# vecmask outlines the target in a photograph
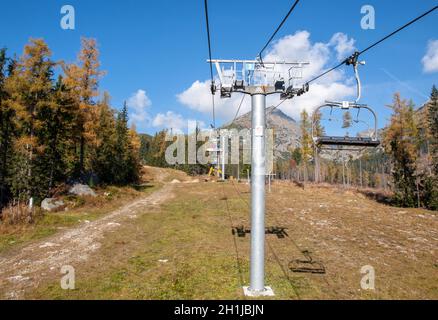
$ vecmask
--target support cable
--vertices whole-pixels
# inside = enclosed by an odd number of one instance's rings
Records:
[[[384,41],[401,31],[408,27],[419,20],[423,18],[431,13],[435,10],[438,9],[438,5],[434,7],[416,18],[412,20],[393,32],[386,36],[380,40],[371,45],[365,49],[359,52],[359,56],[360,55],[364,53],[373,48],[379,44]]]
[[[290,9],[287,14],[282,21],[275,31],[269,39],[267,43],[265,45],[260,52],[258,56],[262,63],[263,65],[262,56],[263,53],[272,41],[276,35],[282,27],[296,7],[300,0],[296,0]]]
[[[231,123],[232,125],[236,119],[237,119],[240,112],[240,110],[242,106],[245,99],[246,95],[244,94],[240,102],[239,106],[237,110],[234,118]]]
[[[286,101],[287,100],[283,100],[279,103],[267,113],[266,117],[268,117],[270,115]]]
[[[209,22],[208,5],[208,0],[204,0],[205,13],[206,21],[206,25],[208,44],[209,57],[210,63],[209,62],[210,68],[211,85],[212,101],[212,110],[213,124],[212,124],[214,129],[216,128],[215,103],[214,96],[216,89],[213,72],[212,57],[211,43],[210,28]]]
[[[375,47],[411,25],[425,17],[430,14],[438,8],[438,6],[435,6],[421,15],[410,21],[404,25],[371,45],[364,49],[356,52],[351,56],[344,60],[340,63],[334,67],[313,78],[306,83],[309,84],[317,80],[331,72],[337,69],[345,64],[349,65],[356,61],[357,63],[357,58],[361,55]]]

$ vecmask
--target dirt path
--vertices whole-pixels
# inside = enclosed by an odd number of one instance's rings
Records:
[[[63,232],[38,242],[25,246],[18,252],[11,252],[0,256],[0,299],[22,299],[26,291],[36,287],[48,277],[57,274],[61,278],[60,270],[62,266],[71,265],[92,259],[94,253],[100,248],[102,240],[110,233],[116,231],[118,227],[131,222],[136,219],[138,214],[159,205],[173,197],[172,184],[165,184],[163,188],[144,198],[137,200],[132,203],[112,212],[100,219],[92,222],[84,223],[77,227]],[[163,175],[159,175],[157,181],[163,181],[167,176],[163,170]]]

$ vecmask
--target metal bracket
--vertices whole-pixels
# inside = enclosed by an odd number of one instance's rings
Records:
[[[269,95],[277,93],[281,94],[282,99],[290,99],[296,96],[300,96],[309,90],[308,85],[305,85],[301,88],[295,88],[293,83],[296,79],[300,79],[302,76],[296,75],[297,70],[300,70],[310,63],[304,62],[273,62],[261,61],[260,57],[255,60],[206,60],[210,63],[214,63],[217,71],[220,84],[217,86],[212,82],[211,90],[213,94],[219,89],[221,94],[221,98],[230,98],[233,92],[237,92],[249,94],[257,94],[255,88],[263,87],[263,94]],[[288,86],[286,90],[286,82],[283,75],[289,71]],[[295,73],[291,75],[291,70]],[[289,66],[291,68],[285,70]]]

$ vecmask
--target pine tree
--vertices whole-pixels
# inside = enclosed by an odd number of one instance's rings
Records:
[[[140,137],[140,161],[144,163],[146,160],[150,146],[151,138],[150,136],[145,134],[141,134]]]
[[[128,112],[126,103],[120,112],[116,113],[110,106],[110,98],[108,93],[104,93],[103,101],[102,99],[93,110],[93,116],[94,120],[90,122],[94,126],[88,126],[88,130],[89,152],[89,166],[92,172],[97,175],[99,181],[108,184],[112,184],[123,185],[138,182],[140,162],[140,139],[135,131],[135,127],[128,129]]]
[[[104,94],[102,101],[94,102],[98,94],[98,82],[103,73],[99,69],[98,53],[96,41],[82,38],[82,48],[78,58],[78,64],[63,65],[66,77],[60,75],[55,83],[53,79],[54,69],[57,64],[51,60],[51,51],[43,39],[31,39],[20,58],[6,59],[6,49],[0,49],[0,208],[12,199],[26,201],[33,199],[37,202],[50,194],[52,189],[80,173],[88,173],[90,178],[97,176],[105,183],[125,184],[137,182],[140,170],[140,149],[150,155],[150,147],[143,145],[134,127],[128,128],[128,111],[126,105],[118,114],[111,108],[109,94]],[[165,165],[164,155],[167,145],[164,131],[156,136],[154,157],[158,165]]]
[[[7,103],[8,94],[5,89],[5,83],[7,75],[5,70],[8,68],[6,54],[6,49],[1,49],[0,52],[0,210],[7,201],[9,192],[8,175],[8,167],[12,153],[12,149],[14,129],[14,113]]]
[[[389,106],[393,111],[390,125],[385,132],[384,143],[386,151],[391,156],[393,178],[395,190],[395,199],[398,205],[412,207],[417,204],[415,167],[417,156],[417,143],[415,138],[417,137],[417,130],[414,119],[414,112],[412,103],[402,100],[398,93],[394,97],[393,105]]]
[[[432,158],[433,172],[435,176],[438,176],[438,90],[434,84],[432,89],[431,98],[428,104],[428,127],[430,134],[430,145]]]
[[[161,130],[163,131],[157,132],[151,140],[150,145],[146,159],[146,163],[151,166],[164,167],[168,167],[165,159],[165,153],[166,149],[169,144],[165,139],[167,134],[167,130]]]
[[[343,117],[343,123],[342,128],[345,129],[350,128],[352,125],[352,118],[351,114],[348,110],[344,112]]]
[[[118,114],[116,122],[116,146],[115,153],[116,163],[119,168],[118,173],[115,180],[119,183],[122,183],[127,180],[129,169],[129,165],[125,162],[128,160],[129,144],[128,113],[126,101],[122,109]]]
[[[42,142],[41,135],[45,120],[41,113],[43,109],[50,105],[54,62],[50,59],[51,53],[46,43],[41,39],[31,39],[29,44],[25,46],[23,55],[13,68],[13,71],[4,85],[9,96],[7,103],[14,110],[17,129],[20,135],[14,145],[14,160],[12,169],[14,173],[11,185],[14,195],[27,200],[33,197],[41,198],[46,192],[47,176],[40,168],[41,161],[40,157],[44,152],[46,146]]]
[[[128,127],[128,111],[126,102],[125,101],[123,108],[118,114],[116,122],[116,139],[115,154],[117,173],[115,176],[115,183],[121,184],[132,183],[138,180],[139,167],[140,141],[135,131],[135,125],[130,130]]]
[[[127,162],[126,160],[128,171],[124,183],[137,183],[140,177],[140,172],[141,164],[140,157],[141,141],[139,136],[136,130],[135,124],[133,124],[129,131],[129,142],[127,154]]]
[[[40,142],[46,146],[42,155],[44,168],[48,175],[48,190],[52,189],[56,183],[65,181],[72,172],[74,159],[74,125],[77,113],[77,106],[71,96],[63,81],[63,77],[59,76],[57,81],[52,90],[50,102],[42,107],[40,114],[40,119],[42,123],[40,137]]]
[[[430,101],[427,105],[426,124],[428,135],[428,143],[430,147],[431,164],[432,168],[432,175],[426,175],[423,179],[424,190],[422,198],[425,206],[430,209],[434,210],[438,210],[438,90],[434,84],[432,89]]]
[[[321,123],[322,115],[322,114],[320,111],[316,111],[315,115],[314,116],[314,124],[313,124],[316,136],[321,137],[321,136],[325,135],[325,129]]]
[[[300,165],[302,161],[302,157],[301,150],[300,148],[295,148],[292,153],[292,158],[298,166],[299,165]]]
[[[96,40],[93,39],[81,38],[82,47],[78,57],[78,64],[72,64],[64,65],[64,71],[66,75],[65,84],[71,89],[74,94],[75,99],[80,111],[77,120],[77,132],[79,149],[78,153],[77,168],[77,175],[83,174],[85,170],[86,152],[86,147],[87,139],[92,139],[90,135],[94,134],[87,129],[92,127],[92,109],[95,104],[94,99],[99,95],[98,88],[99,80],[105,73],[100,71],[99,52]]]
[[[115,164],[116,158],[116,135],[114,111],[110,106],[110,101],[109,94],[105,93],[102,101],[98,103],[94,109],[89,111],[91,114],[87,116],[95,121],[90,121],[87,130],[88,134],[87,139],[89,143],[89,163],[88,165],[93,173],[97,175],[100,181],[107,184],[111,184],[114,180],[114,176],[118,174]]]
[[[301,136],[300,140],[301,146],[301,150],[302,162],[304,173],[304,181],[307,182],[308,178],[308,163],[312,156],[312,143],[311,130],[312,126],[311,121],[308,114],[306,110],[303,110],[301,114],[301,123],[300,121]]]
[[[322,115],[320,111],[315,111],[314,115],[313,116],[313,123],[311,123],[313,136],[314,135],[318,137],[324,136],[325,132],[324,128],[321,123]],[[312,140],[314,152],[313,158],[314,156],[314,181],[318,183],[318,182],[322,182],[320,181],[321,171],[321,159],[319,155],[319,151],[318,148]]]

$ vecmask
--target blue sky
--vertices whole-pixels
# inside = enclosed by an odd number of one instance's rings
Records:
[[[195,81],[203,82],[208,80],[207,50],[203,2],[199,0],[178,1],[174,0],[151,1],[139,0],[112,1],[96,0],[48,1],[15,0],[2,3],[2,10],[0,22],[0,47],[6,46],[10,53],[21,54],[24,45],[30,37],[42,37],[47,41],[53,52],[54,59],[74,61],[80,45],[80,36],[96,38],[100,44],[102,68],[108,72],[101,84],[101,90],[110,91],[114,108],[119,106],[139,90],[145,90],[148,99],[144,106],[144,121],[136,122],[138,131],[152,133],[166,125],[171,117],[181,122],[186,119],[197,119],[208,125],[211,121],[209,110],[196,96],[200,92],[186,92],[192,99],[181,100],[176,97],[190,88]],[[408,1],[380,0],[337,0],[333,1],[313,0],[302,0],[277,36],[277,41],[300,30],[312,47],[317,43],[327,44],[338,31],[355,40],[355,47],[361,49],[437,4],[436,0]],[[378,111],[383,125],[389,113],[385,105],[391,102],[393,93],[398,90],[404,97],[413,99],[416,104],[424,103],[433,83],[438,84],[438,72],[424,73],[422,59],[426,54],[429,41],[438,40],[438,10],[433,14],[364,55],[367,65],[360,70],[365,85],[362,102],[370,104]],[[214,57],[253,59],[291,6],[292,0],[278,0],[271,2],[256,0],[210,0],[210,12],[213,52]],[[66,4],[74,5],[76,12],[76,30],[67,30],[60,29],[60,8]],[[366,4],[374,6],[376,13],[376,30],[362,30],[360,25],[361,17],[360,8]],[[218,118],[220,123],[231,119],[237,108],[235,99],[227,103],[219,103]],[[296,103],[284,108],[289,115],[295,116],[297,109],[304,107]],[[323,68],[337,63],[335,55],[325,61]],[[340,83],[347,84],[350,70],[346,68]],[[250,107],[246,102],[244,110]]]

